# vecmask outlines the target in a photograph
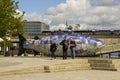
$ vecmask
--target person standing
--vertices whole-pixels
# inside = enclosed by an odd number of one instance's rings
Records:
[[[68,39],[65,39],[61,41],[60,44],[60,45],[64,46],[62,47],[63,53],[63,59],[67,59],[67,53],[69,44],[67,40]]]
[[[75,57],[75,52],[76,44],[73,38],[70,38],[70,45],[71,57],[73,60]]]
[[[57,46],[54,40],[52,40],[50,45],[51,57],[55,59],[56,58],[55,53],[55,52],[57,48]]]
[[[24,45],[23,45],[26,40],[27,39],[22,36],[24,35],[18,34],[19,40],[19,51],[17,55],[20,56],[25,52],[25,50]]]

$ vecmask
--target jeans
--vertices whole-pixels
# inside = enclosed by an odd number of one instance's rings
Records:
[[[71,58],[74,59],[75,57],[75,47],[71,47],[70,49],[71,53]]]

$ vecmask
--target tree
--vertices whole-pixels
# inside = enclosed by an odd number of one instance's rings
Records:
[[[16,36],[18,34],[23,34],[24,32],[24,27],[23,29],[25,22],[23,19],[23,16],[25,12],[20,12],[18,11],[19,7],[18,9],[18,3],[20,3],[15,1],[15,0],[0,0],[0,37],[5,37],[7,35]]]

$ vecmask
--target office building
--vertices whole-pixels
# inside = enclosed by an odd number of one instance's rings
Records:
[[[24,29],[25,32],[24,35],[29,36],[39,36],[43,30],[49,30],[49,25],[46,24],[42,22],[36,21],[29,21],[25,24]]]

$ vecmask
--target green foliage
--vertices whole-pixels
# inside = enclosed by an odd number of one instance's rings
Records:
[[[13,46],[11,41],[7,41],[6,39],[5,44],[4,46],[4,42],[0,42],[0,47],[8,46],[11,47]]]
[[[23,21],[23,16],[25,12],[20,13],[18,10],[19,8],[18,7],[18,3],[20,3],[15,1],[15,0],[0,0],[0,37],[4,37],[7,33],[8,34],[12,36],[17,36],[18,33],[21,34],[25,33],[24,32],[23,28],[25,23],[24,19]]]

